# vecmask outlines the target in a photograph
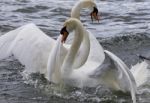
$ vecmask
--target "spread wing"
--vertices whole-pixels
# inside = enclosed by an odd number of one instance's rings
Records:
[[[123,91],[130,91],[132,97],[133,103],[136,103],[136,95],[135,97],[136,89],[136,83],[134,78],[128,67],[126,66],[122,60],[112,53],[106,50],[104,51],[106,55],[106,56],[105,60],[102,65],[100,65],[91,75],[90,73],[90,77],[95,78],[101,79],[100,80],[100,82],[108,83],[106,84],[109,85],[110,88],[112,85],[119,89]]]

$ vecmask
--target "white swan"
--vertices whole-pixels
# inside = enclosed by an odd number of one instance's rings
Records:
[[[96,62],[100,62],[97,65],[97,66],[101,64],[104,60],[105,57],[104,52],[102,47],[97,40],[94,35],[85,29],[84,28],[84,33],[88,35],[84,35],[82,43],[79,50],[78,51],[77,55],[79,55],[76,58],[73,66],[75,67],[73,68],[78,68],[83,65],[86,61],[87,60],[91,60]],[[74,18],[80,19],[80,11],[84,8],[89,8],[93,10],[90,15],[93,22],[93,18],[99,21],[98,12],[98,10],[95,2],[93,1],[95,0],[79,0],[72,9],[71,13],[71,17]],[[52,81],[56,81],[56,78],[58,79],[58,77],[60,82],[60,74],[59,70],[60,66],[58,67],[59,63],[63,63],[62,62],[63,60],[62,58],[61,61],[57,59],[58,43],[56,46],[56,49],[54,49],[52,55],[53,53],[57,56],[51,55],[50,55],[48,63],[48,80]],[[69,39],[69,41],[73,41],[71,39],[74,37],[70,37]],[[63,58],[64,58],[65,55],[63,55]],[[64,52],[66,51],[64,51],[63,54],[65,54]],[[66,41],[67,43],[69,42],[67,41]],[[60,62],[58,63],[55,62]],[[62,48],[61,51],[62,52]],[[54,78],[55,80],[53,80]],[[63,49],[64,50],[64,47]],[[96,64],[95,65],[96,67]]]
[[[131,92],[132,98],[134,102],[135,103],[136,103],[135,90],[136,92],[136,85],[134,79],[134,78],[130,73],[129,69],[128,68],[120,59],[110,52],[105,50],[105,51],[107,54],[115,64],[116,64],[114,68],[110,68],[108,69],[102,68],[102,69],[98,67],[100,63],[92,60],[87,60],[84,65],[76,69],[73,67],[76,55],[81,45],[84,35],[88,35],[85,33],[84,32],[84,28],[81,23],[81,22],[76,19],[71,18],[64,23],[64,26],[62,30],[61,31],[62,36],[63,34],[62,41],[66,40],[67,36],[66,32],[70,31],[75,30],[75,34],[73,42],[65,58],[61,67],[61,71],[60,73],[62,77],[64,82],[70,85],[76,86],[79,87],[95,87],[100,84],[102,84],[112,88],[116,90],[121,90],[126,92],[127,91]],[[101,63],[100,66],[102,66]]]
[[[138,87],[144,84],[144,82],[146,82],[150,76],[150,70],[148,70],[148,66],[144,64],[143,64],[140,66],[138,65],[133,68],[130,70],[122,60],[112,53],[110,51],[104,50],[106,57],[105,56],[105,60],[102,65],[97,61],[95,61],[91,59],[87,59],[87,62],[86,60],[85,64],[78,68],[74,68],[74,64],[75,62],[76,56],[81,45],[83,40],[83,38],[85,35],[89,35],[86,33],[84,33],[84,28],[81,23],[81,22],[76,19],[70,18],[72,19],[68,19],[64,24],[64,27],[61,29],[62,39],[61,41],[63,42],[65,41],[69,33],[70,32],[74,30],[75,31],[74,38],[73,42],[66,56],[63,61],[63,64],[60,65],[61,68],[59,72],[63,81],[67,84],[79,87],[95,87],[100,84],[104,85],[115,90],[120,90],[124,92],[130,92],[132,97],[133,103],[136,103],[136,97],[135,95]],[[58,51],[59,57],[61,60],[61,47],[63,47],[60,42],[60,41],[57,42],[59,42],[58,48],[60,48]],[[140,73],[146,73],[141,75],[143,76],[138,76],[142,74]]]
[[[15,30],[11,31],[0,37],[0,59],[3,59],[8,57],[9,56],[14,55],[14,57],[20,61],[24,66],[25,64],[25,71],[30,73],[37,72],[43,73],[48,76],[48,81],[49,80],[51,79],[49,75],[51,75],[51,72],[52,74],[54,70],[49,68],[47,69],[47,64],[49,59],[49,54],[50,56],[51,52],[55,45],[57,45],[55,40],[49,37],[39,29],[38,28],[38,27],[33,24],[30,24],[23,26]],[[72,17],[74,17],[74,16],[79,18],[79,15],[74,15],[76,14],[80,14],[80,10],[83,8],[84,8],[88,7],[93,9],[93,11],[90,15],[97,19],[97,14],[96,4],[92,1],[94,0],[81,0],[73,7],[72,12]],[[79,67],[84,64],[89,54],[89,52],[86,53],[86,51],[88,51],[90,43],[88,39],[90,38],[87,36],[85,37],[81,47],[81,51],[78,52],[78,57],[76,57],[76,61],[77,61],[74,67]],[[94,59],[102,62],[104,59],[104,54],[103,52],[101,53],[95,50],[95,52],[92,48],[90,52],[91,52],[89,57],[90,57],[92,60],[94,56],[98,58]],[[96,44],[92,46],[95,48],[100,48],[99,51],[103,51],[102,46],[96,46],[100,44],[96,41],[95,43]],[[67,49],[66,50],[65,48],[60,51],[64,51],[64,56],[66,55]],[[48,63],[48,67],[49,67],[52,66],[53,68],[56,66],[50,65]],[[52,81],[57,82],[57,81],[55,78],[54,80],[52,79]],[[55,59],[55,57],[52,57],[51,60]],[[93,37],[94,38],[93,41],[97,40]],[[59,82],[59,77],[57,77],[57,78]],[[55,50],[54,48],[53,52]],[[57,55],[56,52],[55,55]],[[91,54],[93,53],[94,55]],[[57,62],[59,61],[54,61]]]

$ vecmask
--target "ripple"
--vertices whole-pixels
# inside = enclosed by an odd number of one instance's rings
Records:
[[[15,10],[13,11],[15,12],[28,13],[34,13],[44,10],[46,10],[50,7],[44,6],[38,6],[38,5],[34,7],[26,7]]]

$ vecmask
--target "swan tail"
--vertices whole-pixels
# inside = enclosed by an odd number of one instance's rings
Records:
[[[149,65],[146,61],[147,60],[142,61],[144,62],[138,63],[133,66],[132,67],[130,70],[132,73],[135,79],[137,86],[138,87],[142,85],[148,81],[150,77],[150,69],[148,69]]]
[[[105,49],[105,53],[114,61],[114,63],[120,72],[119,72],[120,74],[119,78],[122,78],[121,81],[120,80],[122,86],[124,87],[124,86],[128,88],[125,88],[130,90],[128,91],[130,91],[133,103],[136,103],[136,94],[135,96],[137,88],[136,87],[136,83],[132,74],[129,69],[126,65],[122,60],[112,53],[106,50]],[[123,83],[125,82],[122,82],[122,80],[127,82]]]

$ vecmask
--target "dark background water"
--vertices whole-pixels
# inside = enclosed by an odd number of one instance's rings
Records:
[[[118,56],[125,61],[125,62],[129,67],[140,61],[136,54],[142,54],[144,55],[149,52],[150,48],[150,0],[95,0],[97,4],[101,14],[101,18],[100,23],[94,22],[93,24],[89,15],[90,14],[89,10],[83,10],[81,14],[81,19],[84,24],[88,30],[92,32],[97,38],[104,48],[109,50],[113,52]],[[131,103],[131,98],[129,94],[117,93],[111,91],[106,88],[102,87],[96,89],[94,88],[84,88],[83,90],[76,88],[65,89],[55,85],[49,83],[39,74],[33,74],[28,80],[24,80],[23,76],[21,75],[24,68],[18,61],[11,58],[0,61],[0,103],[78,103],[76,102],[85,103],[98,103],[96,102],[105,103]],[[31,22],[36,24],[40,28],[48,35],[53,37],[57,37],[59,35],[59,31],[62,26],[64,21],[70,16],[71,7],[78,1],[74,0],[0,0],[0,34],[2,35],[7,32],[21,26]],[[150,88],[147,84],[138,90],[137,98],[139,103],[150,103]]]

